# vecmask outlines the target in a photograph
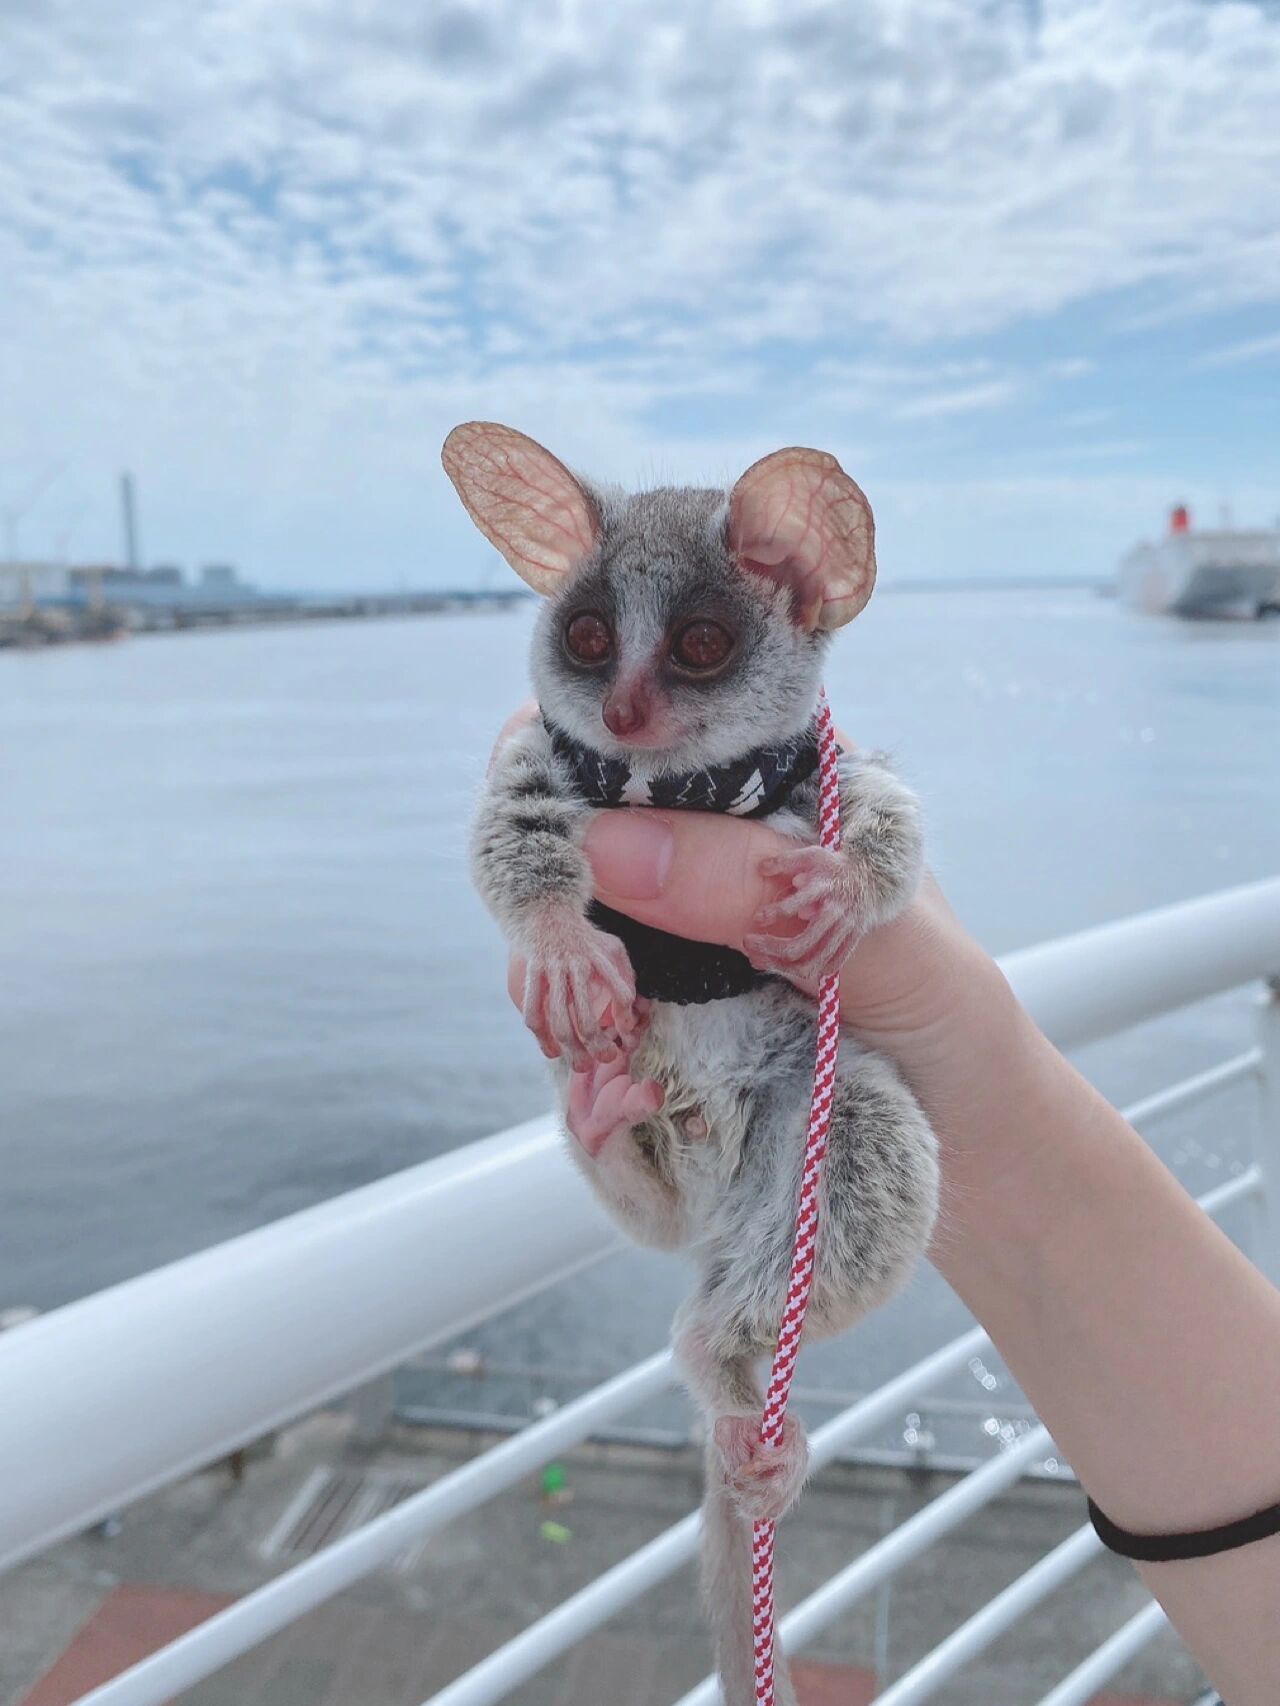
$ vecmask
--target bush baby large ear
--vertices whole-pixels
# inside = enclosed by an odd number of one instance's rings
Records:
[[[556,457],[526,435],[498,423],[469,422],[451,430],[441,451],[444,468],[476,526],[529,586],[543,595],[555,594],[566,578],[595,548],[600,534],[600,519],[594,500]]]
[[[755,463],[737,482],[730,496],[728,543],[742,568],[792,588],[796,623],[809,631],[834,629],[853,619],[868,601],[875,581],[874,522],[866,497],[831,454],[795,447],[779,450]]]

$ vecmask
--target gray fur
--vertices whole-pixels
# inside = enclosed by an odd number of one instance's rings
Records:
[[[546,904],[564,904],[584,914],[591,895],[591,872],[581,845],[592,810],[573,796],[571,775],[554,753],[543,725],[534,723],[518,731],[495,757],[481,806],[472,824],[471,863],[474,884],[511,942],[528,952],[533,918]]]
[[[787,1285],[814,1056],[814,1005],[787,985],[774,982],[735,999],[688,1007],[656,1005],[631,1066],[634,1079],[657,1078],[667,1093],[661,1113],[609,1139],[594,1161],[571,1139],[569,1148],[609,1212],[640,1243],[689,1250],[698,1275],[694,1291],[676,1319],[676,1342],[691,1390],[709,1420],[760,1415],[758,1363],[772,1351]],[[540,614],[533,653],[533,683],[544,711],[580,741],[645,773],[730,761],[754,746],[800,732],[812,716],[826,643],[793,624],[785,592],[737,568],[724,545],[725,497],[719,491],[666,489],[630,497],[610,490],[593,492],[604,524],[599,548]],[[929,1238],[938,1202],[937,1145],[920,1109],[892,1066],[846,1037],[842,1042],[806,1341],[845,1330],[903,1281]],[[592,810],[579,802],[540,722],[520,731],[495,761],[472,835],[473,869],[482,895],[515,946],[536,953],[547,910],[582,915],[591,893],[582,841]],[[560,645],[564,624],[578,605],[606,613],[622,643],[648,649],[685,616],[728,614],[740,639],[734,668],[711,684],[675,682],[670,689],[682,735],[669,751],[644,755],[611,740],[600,718],[607,679],[574,669]],[[845,859],[860,928],[882,924],[906,906],[918,885],[922,861],[919,811],[911,793],[875,758],[847,757],[840,763]],[[704,1526],[705,1575],[728,1706],[751,1706],[750,1498],[730,1486],[714,1446],[710,1449]],[[770,822],[799,842],[814,842],[817,790],[811,782]],[[793,1498],[805,1473],[802,1442],[784,1496]],[[684,1127],[691,1115],[705,1120],[708,1136],[693,1141]],[[563,1059],[555,1071],[563,1097],[571,1074]],[[795,1698],[779,1665],[779,1701]]]

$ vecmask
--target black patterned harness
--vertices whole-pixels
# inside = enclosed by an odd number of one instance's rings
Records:
[[[748,818],[765,818],[785,807],[795,789],[815,773],[818,765],[817,735],[814,726],[785,742],[759,748],[730,763],[683,773],[663,774],[647,781],[634,776],[626,761],[602,757],[544,718],[553,749],[572,774],[575,795],[598,808],[641,806],[717,812]],[[757,971],[743,953],[723,946],[691,940],[654,928],[593,900],[588,914],[594,925],[621,939],[629,952],[640,996],[679,1005],[700,1004],[739,995],[776,980],[775,975]]]

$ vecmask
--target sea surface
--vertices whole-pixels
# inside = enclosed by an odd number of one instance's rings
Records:
[[[496,727],[523,695],[531,608],[514,611],[166,636],[0,657],[0,1304],[48,1308],[530,1116],[548,1103],[541,1058],[503,995],[504,950],[466,879],[465,825]],[[997,953],[1145,908],[1280,872],[1280,623],[1187,625],[1135,614],[1089,592],[883,592],[833,649],[827,682],[839,719],[861,744],[886,748],[926,802],[931,859],[962,918]],[[496,1364],[543,1368],[542,1383],[513,1380],[480,1407],[519,1407],[563,1370],[568,1387],[660,1345],[684,1275],[672,1259],[630,1252],[512,1312],[472,1338]],[[1116,1101],[1129,1099],[1247,1046],[1250,1000],[1239,993],[1084,1052],[1080,1062]],[[850,1338],[809,1357],[802,1378],[840,1391],[863,1391],[965,1323],[964,1311],[929,1270]],[[1251,1093],[1245,1086],[1150,1134],[1196,1190],[1225,1178],[1248,1154]],[[951,1393],[977,1409],[1015,1398],[1003,1373],[975,1368]]]

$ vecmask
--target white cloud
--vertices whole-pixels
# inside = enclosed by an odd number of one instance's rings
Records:
[[[928,393],[907,399],[893,410],[897,419],[910,421],[941,418],[1001,407],[1014,400],[1022,388],[1020,380],[1010,377],[1003,377],[964,387]]]
[[[1203,354],[1197,358],[1193,365],[1200,368],[1206,368],[1240,364],[1259,358],[1280,354],[1280,332],[1238,342]]]
[[[1082,459],[1119,459],[1149,452],[1152,447],[1148,440],[1134,438],[1125,439],[1095,440],[1063,446],[1058,455],[1067,462]]]
[[[844,422],[861,408],[910,422],[999,407],[1034,379],[927,348],[1138,290],[1163,307],[1279,300],[1280,15],[1264,5],[1183,0],[1065,0],[1036,10],[1017,0],[870,0],[861,7],[745,0],[690,10],[670,0],[591,7],[509,1],[408,10],[389,0],[228,0],[195,10],[174,0],[134,0],[126,29],[108,0],[56,0],[8,16],[0,91],[1,463],[63,455],[92,470],[138,462],[162,529],[198,512],[208,549],[306,560],[306,552],[400,564],[435,502],[434,444],[457,414],[503,412],[578,456],[630,470],[667,438],[652,411],[688,404],[688,441],[725,442],[698,409],[727,408],[735,444],[796,415]],[[1084,374],[1087,356],[1043,364],[1045,378]]]
[[[1097,362],[1090,358],[1077,356],[1052,361],[1046,364],[1045,371],[1048,376],[1053,378],[1070,379],[1084,377],[1097,371]]]

